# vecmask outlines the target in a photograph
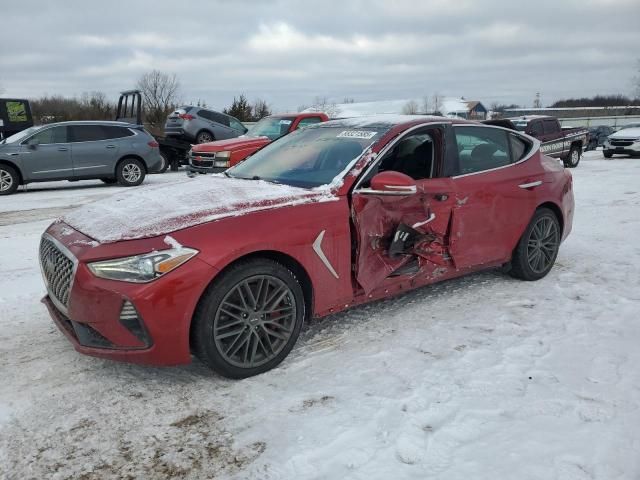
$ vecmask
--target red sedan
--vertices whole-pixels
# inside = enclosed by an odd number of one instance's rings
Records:
[[[85,206],[50,226],[41,239],[40,260],[48,292],[44,300],[54,320],[79,352],[106,358],[158,365],[188,364],[193,353],[223,376],[241,378],[264,372],[278,365],[292,349],[304,320],[482,269],[504,266],[516,279],[539,280],[553,267],[560,244],[571,231],[574,206],[571,175],[558,161],[540,154],[540,142],[524,134],[495,126],[434,117],[380,116],[327,122],[302,129],[281,138],[223,174],[181,180],[172,186],[157,185]],[[168,211],[165,198],[172,198],[173,211]]]

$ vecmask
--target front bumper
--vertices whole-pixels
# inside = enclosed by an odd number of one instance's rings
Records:
[[[629,141],[624,141],[624,140],[612,143],[610,140],[606,140],[603,145],[603,150],[615,154],[621,154],[636,155],[640,154],[640,140],[635,141],[632,143]]]
[[[220,173],[226,171],[229,167],[198,167],[191,164],[188,164],[186,168],[188,175],[193,176],[197,174],[205,174]]]
[[[215,269],[196,257],[164,276],[150,283],[138,284],[101,279],[94,276],[79,256],[66,307],[54,302],[49,294],[42,299],[53,321],[78,351],[84,354],[121,361],[162,366],[185,364],[191,361],[189,334],[191,320],[198,301],[204,290],[216,273]],[[48,234],[55,234],[49,229]]]

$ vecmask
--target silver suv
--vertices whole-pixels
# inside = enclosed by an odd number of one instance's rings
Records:
[[[142,183],[147,172],[156,172],[163,164],[157,141],[140,126],[121,122],[107,122],[71,121],[51,124],[29,128],[7,138],[0,142],[0,195],[6,195],[15,192],[19,185],[33,182],[62,180],[99,179],[108,184],[117,182],[124,186],[136,186]]]
[[[233,117],[222,113],[198,107],[190,106],[183,106],[171,113],[166,120],[164,132],[166,136],[179,136],[184,138],[185,140],[197,143],[206,143],[218,140],[228,139],[237,137],[246,133],[247,129],[240,121]]]

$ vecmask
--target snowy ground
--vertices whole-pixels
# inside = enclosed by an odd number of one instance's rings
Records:
[[[590,152],[574,172],[577,209],[573,233],[562,247],[556,267],[546,279],[535,283],[522,283],[494,271],[434,286],[318,321],[306,327],[295,350],[279,369],[244,381],[230,381],[215,376],[198,363],[183,368],[157,369],[109,362],[77,354],[51,322],[39,300],[43,292],[36,256],[39,235],[53,218],[70,208],[120,191],[94,182],[47,184],[0,200],[0,414],[0,479],[76,478],[401,479],[640,479],[640,159],[603,159],[600,152]],[[169,182],[182,173],[150,176],[148,183]]]

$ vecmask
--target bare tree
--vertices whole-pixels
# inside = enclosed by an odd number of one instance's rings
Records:
[[[175,108],[179,99],[180,84],[175,74],[171,75],[157,70],[153,70],[142,75],[137,82],[137,87],[141,92],[144,100],[145,112],[145,121],[155,128],[164,123],[165,119],[169,112]]]
[[[406,115],[414,115],[418,113],[419,107],[418,103],[414,100],[410,100],[404,105],[402,109],[402,113]]]
[[[267,116],[271,115],[271,110],[268,104],[265,100],[260,99],[256,99],[252,107],[253,111],[253,121],[257,121]]]
[[[340,113],[340,109],[338,107],[335,102],[330,102],[326,96],[316,96],[313,103],[311,107],[315,112],[323,112],[327,114],[331,118],[336,117]]]
[[[432,105],[433,113],[436,114],[441,114],[440,110],[442,107],[442,96],[438,93],[437,92],[433,95],[432,100]]]

